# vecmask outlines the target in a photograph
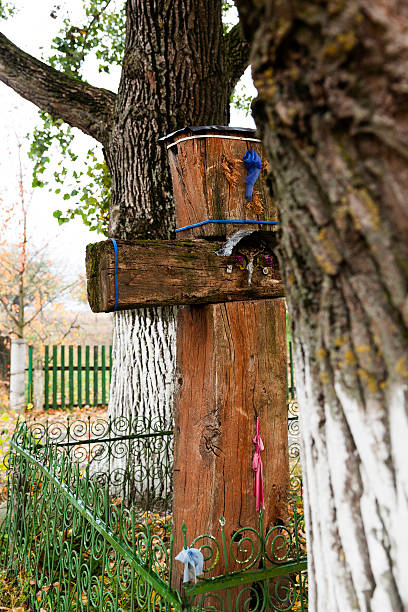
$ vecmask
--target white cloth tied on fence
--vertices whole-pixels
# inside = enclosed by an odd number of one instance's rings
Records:
[[[204,557],[200,550],[193,548],[184,548],[175,558],[176,560],[181,562],[185,564],[183,582],[189,582],[193,580],[197,583],[197,577],[203,573]]]

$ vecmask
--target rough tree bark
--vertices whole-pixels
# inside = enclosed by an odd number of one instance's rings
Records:
[[[280,257],[295,340],[296,379],[304,440],[302,454],[308,535],[310,600],[309,610],[394,612],[408,609],[408,539],[406,525],[408,514],[408,296],[408,144],[408,6],[399,0],[357,0],[353,2],[298,0],[291,2],[237,0],[247,37],[252,39],[251,61],[259,97],[253,107],[271,163],[271,186],[279,202],[281,221]]]
[[[151,238],[170,238],[174,227],[171,184],[165,147],[157,142],[160,137],[184,125],[228,124],[230,95],[238,79],[248,65],[249,48],[236,28],[224,36],[221,21],[221,0],[182,0],[166,3],[155,0],[126,0],[127,18],[125,49],[121,80],[117,95],[65,76],[20,50],[4,37],[0,35],[0,79],[44,110],[91,135],[102,142],[112,181],[112,199],[109,235],[120,239]],[[173,308],[149,309],[142,311],[124,311],[115,315],[112,380],[110,406],[110,414],[156,415],[163,421],[168,420],[171,402],[175,344],[175,321]]]

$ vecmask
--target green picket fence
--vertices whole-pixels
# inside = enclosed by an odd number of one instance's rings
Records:
[[[287,345],[288,364],[287,373],[287,400],[291,400],[295,399],[296,395],[295,383],[294,376],[293,351],[293,344],[291,340],[288,340]]]
[[[45,409],[53,408],[78,407],[89,405],[101,406],[108,404],[112,361],[112,346],[54,346],[45,345],[42,369],[44,374],[44,396],[43,405]],[[293,345],[292,340],[288,338],[287,347],[288,362],[287,375],[287,396],[288,400],[294,399],[296,394],[294,377],[293,354]],[[34,368],[33,361],[34,347],[29,345],[28,354],[28,369],[27,402],[32,405],[34,394],[33,372]]]
[[[112,346],[58,346],[45,345],[44,350],[44,355],[42,367],[43,373],[43,407],[47,409],[51,408],[80,407],[88,405],[100,406],[108,404],[111,373],[112,369]],[[27,395],[28,403],[33,403],[34,392],[33,359],[34,347],[30,346],[28,352],[28,382]]]

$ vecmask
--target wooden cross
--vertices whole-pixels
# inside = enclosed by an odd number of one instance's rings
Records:
[[[220,516],[224,515],[228,537],[242,527],[258,525],[258,514],[255,508],[253,458],[257,416],[260,420],[261,432],[265,447],[262,457],[264,469],[265,523],[266,530],[286,517],[289,473],[286,398],[286,314],[283,288],[274,251],[275,235],[273,226],[237,226],[232,223],[204,225],[177,233],[177,241],[118,241],[118,309],[176,304],[183,306],[178,309],[176,390],[174,409],[175,428],[173,533],[175,555],[183,548],[181,525],[185,520],[189,542],[201,534],[220,535]],[[253,203],[245,199],[245,168],[242,157],[249,148],[263,156],[261,143],[255,139],[253,131],[204,128],[200,130],[185,129],[167,137],[174,191],[177,227],[181,227],[207,220],[277,220],[277,214],[265,185],[266,163],[255,185]],[[112,311],[115,303],[114,254],[112,241],[87,246],[88,299],[94,312]],[[227,239],[239,229],[258,230],[237,244],[229,256],[217,255]],[[183,566],[176,563],[172,582],[174,587],[180,588]],[[218,563],[217,574],[226,569]],[[238,568],[230,562],[230,571]]]

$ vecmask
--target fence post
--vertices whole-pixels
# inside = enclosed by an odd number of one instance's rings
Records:
[[[96,406],[98,405],[98,346],[94,346],[93,365],[93,405]]]
[[[39,356],[35,360],[34,368],[33,385],[33,403],[35,408],[40,410],[43,408],[44,396],[44,384],[43,367],[42,360]]]
[[[82,407],[83,404],[82,399],[82,350],[81,346],[77,346],[77,397],[78,407]]]
[[[33,401],[33,346],[28,346],[28,374],[27,397],[27,405],[31,405],[32,407]]]
[[[90,404],[90,373],[89,369],[90,365],[90,347],[87,345],[85,348],[85,403],[88,407]]]
[[[57,376],[58,366],[57,345],[54,345],[52,352],[52,407],[55,411],[57,408]]]
[[[21,338],[12,338],[11,343],[11,354],[10,377],[10,409],[19,412],[23,412],[25,405],[25,376],[26,354],[26,349],[27,345],[25,340]]]
[[[71,408],[74,407],[74,367],[73,362],[74,364],[73,351],[73,346],[70,345],[69,348],[69,405]]]
[[[48,410],[49,408],[49,346],[45,344],[44,361],[44,401],[45,409]]]
[[[60,345],[60,380],[61,398],[60,405],[62,409],[65,407],[65,349],[64,345]]]

